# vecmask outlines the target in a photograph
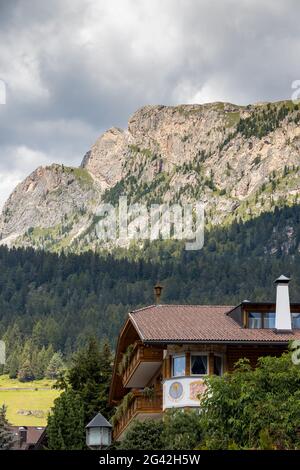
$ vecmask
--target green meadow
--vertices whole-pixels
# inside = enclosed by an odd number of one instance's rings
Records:
[[[23,425],[28,426],[45,426],[47,422],[47,416],[52,406],[54,401],[59,396],[60,391],[52,388],[54,383],[53,380],[46,379],[24,383],[20,382],[16,379],[9,379],[9,377],[4,375],[5,376],[0,376],[0,406],[4,404],[7,406],[7,417],[9,422],[13,425],[19,426]]]

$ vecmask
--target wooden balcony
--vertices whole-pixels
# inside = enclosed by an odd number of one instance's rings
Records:
[[[156,392],[154,396],[150,398],[145,396],[142,391],[133,390],[131,393],[134,395],[126,411],[114,426],[113,432],[113,436],[114,440],[120,440],[122,437],[122,435],[132,421],[133,419],[137,419],[144,420],[148,418],[154,419],[156,418],[160,418],[162,414],[162,392]]]
[[[162,365],[163,357],[163,349],[143,345],[140,341],[137,341],[134,346],[133,352],[128,365],[122,375],[123,387],[130,388],[142,388],[146,386],[149,381]]]

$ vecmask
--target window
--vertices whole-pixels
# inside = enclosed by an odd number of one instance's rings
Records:
[[[292,313],[292,328],[299,329],[300,329],[300,313]]]
[[[186,362],[184,354],[183,356],[174,356],[172,360],[172,373],[173,377],[184,376],[185,374]]]
[[[191,374],[194,375],[206,375],[208,372],[208,360],[207,355],[191,355]]]
[[[218,355],[214,355],[214,374],[218,376],[221,376],[223,371],[222,370],[222,357]]]
[[[262,328],[262,314],[257,312],[249,312],[248,323],[248,327],[252,329],[255,329]]]
[[[265,314],[264,312],[263,322],[264,326],[262,327],[269,329],[275,328],[275,313],[273,312],[266,312]]]
[[[111,430],[108,428],[104,428],[103,426],[102,431],[102,445],[106,446],[110,445],[111,441]]]
[[[110,445],[111,439],[111,430],[108,428],[102,427],[104,428],[100,428],[96,427],[98,428],[89,428],[89,432],[88,434],[89,438],[89,442],[88,442],[90,446],[96,446],[103,445],[107,446]]]

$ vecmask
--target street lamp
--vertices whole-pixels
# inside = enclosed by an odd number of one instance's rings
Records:
[[[99,412],[90,422],[86,427],[86,442],[87,446],[91,449],[95,449],[95,450],[110,446],[112,439],[112,426]]]

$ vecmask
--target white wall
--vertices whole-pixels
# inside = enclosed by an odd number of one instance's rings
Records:
[[[194,407],[200,406],[200,403],[198,397],[196,396],[205,390],[205,385],[202,377],[198,376],[191,377],[176,377],[168,379],[163,382],[163,410],[168,408],[179,407],[187,407],[191,406]],[[172,386],[174,391],[177,389],[178,396],[180,392],[182,388],[182,394],[176,398],[172,398],[171,394]],[[174,383],[179,385],[177,387],[173,385]]]

